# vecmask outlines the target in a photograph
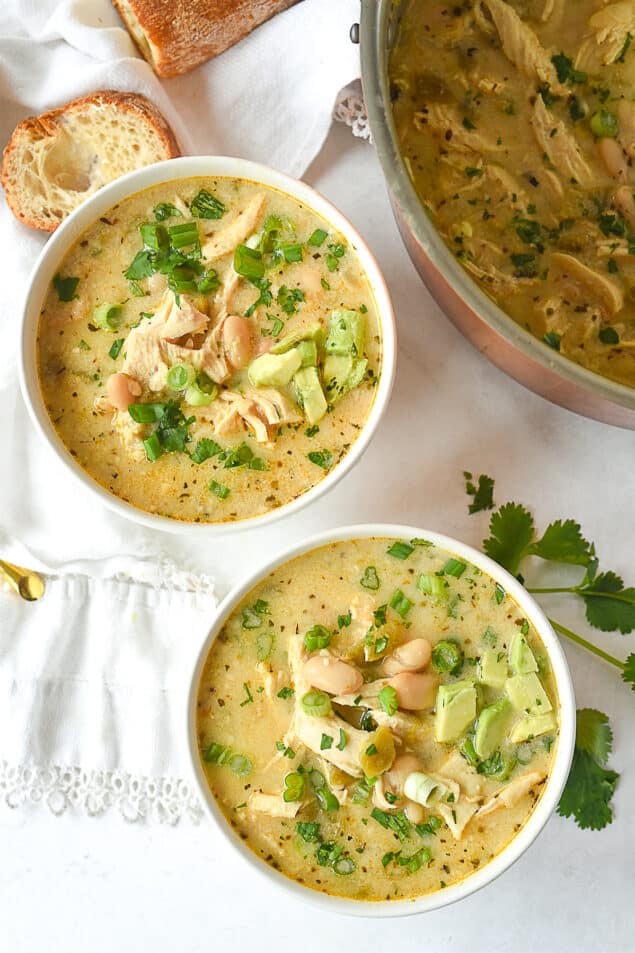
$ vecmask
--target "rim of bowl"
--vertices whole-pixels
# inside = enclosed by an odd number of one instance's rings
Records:
[[[541,366],[580,388],[628,410],[635,410],[635,389],[605,377],[580,365],[551,348],[517,323],[498,305],[481,290],[478,285],[458,263],[441,238],[434,224],[428,216],[409,176],[399,148],[395,125],[389,102],[387,55],[384,43],[387,29],[386,21],[394,4],[387,0],[361,0],[361,34],[360,51],[362,75],[369,121],[383,173],[390,191],[429,260],[438,271],[450,279],[454,290],[471,310],[486,320],[490,327],[505,340]]]
[[[209,632],[197,652],[190,678],[186,714],[187,747],[193,775],[207,815],[212,818],[225,838],[259,874],[304,901],[334,913],[370,917],[399,917],[430,912],[463,899],[492,882],[513,865],[532,844],[554,812],[567,779],[572,759],[575,737],[575,701],[569,668],[560,642],[543,611],[536,601],[512,575],[488,557],[467,544],[437,532],[399,524],[367,523],[343,527],[318,534],[277,554],[235,586],[219,605]],[[475,565],[501,584],[534,625],[547,650],[556,682],[560,705],[560,727],[556,752],[550,773],[538,801],[528,819],[516,836],[486,865],[451,886],[412,900],[386,901],[363,901],[322,893],[300,884],[272,868],[247,847],[230,826],[208,787],[200,760],[196,729],[197,698],[201,674],[209,651],[229,615],[251,589],[284,563],[330,543],[371,537],[393,539],[421,537]]]
[[[105,186],[80,205],[51,236],[39,255],[31,272],[21,318],[19,374],[20,389],[32,423],[68,472],[95,497],[115,514],[147,527],[173,533],[219,536],[263,527],[296,513],[332,489],[358,462],[373,437],[390,399],[396,368],[396,324],[391,300],[385,279],[373,254],[356,228],[336,206],[309,185],[263,164],[228,156],[182,156],[133,171]],[[38,379],[36,355],[36,336],[42,302],[58,265],[71,246],[94,221],[114,205],[137,193],[154,186],[178,180],[203,176],[237,178],[255,182],[289,195],[321,216],[336,230],[342,233],[357,255],[374,297],[382,336],[382,362],[379,382],[371,409],[354,444],[341,461],[308,491],[276,509],[237,521],[200,523],[190,522],[147,512],[117,497],[91,477],[72,457],[54,428],[45,406]]]

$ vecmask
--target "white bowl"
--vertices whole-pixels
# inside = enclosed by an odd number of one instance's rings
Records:
[[[467,545],[448,537],[416,527],[386,524],[363,524],[329,531],[315,536],[275,557],[230,592],[220,605],[212,628],[197,656],[191,679],[187,708],[187,734],[190,758],[200,795],[205,809],[235,849],[239,851],[252,868],[300,899],[316,904],[326,910],[343,914],[380,917],[404,916],[428,912],[448,905],[464,898],[490,883],[511,866],[531,845],[555,810],[569,773],[575,740],[575,702],[569,669],[560,643],[542,609],[517,580],[491,559]],[[528,820],[509,844],[487,864],[454,885],[412,900],[386,901],[360,901],[324,894],[299,884],[272,868],[251,851],[228,823],[209,789],[200,760],[196,727],[197,698],[200,678],[209,650],[229,615],[251,590],[279,566],[316,548],[338,541],[369,537],[410,539],[417,537],[428,539],[439,547],[478,567],[501,585],[516,602],[533,625],[548,651],[560,701],[560,730],[551,771],[540,797]]]
[[[233,157],[192,156],[172,159],[130,173],[104,187],[79,206],[50,238],[39,257],[31,274],[22,318],[20,376],[22,394],[35,427],[75,479],[115,513],[149,527],[177,533],[219,535],[260,527],[298,511],[330,490],[359,460],[370,441],[388,404],[394,378],[396,357],[396,331],[393,311],[388,289],[374,256],[355,228],[330,202],[309,186],[263,165]],[[41,307],[53,277],[66,253],[86,229],[113,206],[129,196],[161,183],[197,176],[228,176],[258,182],[292,196],[321,216],[346,238],[358,255],[375,297],[383,342],[382,368],[371,411],[356,441],[346,455],[320,482],[296,499],[270,512],[234,522],[214,523],[189,523],[146,512],[118,498],[92,479],[77,463],[63,444],[48,415],[39,386],[36,361],[36,334]]]

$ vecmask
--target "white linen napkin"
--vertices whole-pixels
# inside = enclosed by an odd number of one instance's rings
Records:
[[[115,808],[126,821],[153,820],[173,824],[185,817],[197,822],[202,812],[193,788],[185,755],[184,730],[188,676],[198,648],[209,628],[216,603],[211,579],[184,575],[174,565],[114,560],[100,566],[101,579],[77,571],[46,575],[46,593],[37,603],[27,604],[12,593],[0,591],[0,805],[6,809],[45,807],[57,816],[69,809],[96,816]]]

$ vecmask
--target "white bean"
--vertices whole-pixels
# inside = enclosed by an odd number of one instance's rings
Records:
[[[403,672],[388,679],[388,683],[396,690],[399,707],[406,710],[420,710],[433,707],[435,701],[438,684],[438,677],[432,673]]]
[[[598,150],[610,176],[618,181],[622,182],[626,181],[628,173],[628,166],[625,154],[618,142],[614,139],[606,137],[607,138],[601,138],[598,144]]]
[[[334,695],[357,693],[363,685],[363,676],[355,667],[337,658],[327,655],[315,655],[305,662],[303,668],[304,677],[310,682],[312,686]]]
[[[127,410],[129,405],[134,402],[135,398],[141,395],[142,391],[142,387],[136,379],[123,373],[115,373],[109,377],[106,386],[106,390],[109,403],[118,410]]]
[[[432,648],[427,639],[421,638],[416,638],[397,647],[393,653],[385,659],[383,666],[385,673],[389,676],[393,676],[403,672],[417,671],[425,668],[430,661]]]

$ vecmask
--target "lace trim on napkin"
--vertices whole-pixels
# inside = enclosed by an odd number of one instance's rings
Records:
[[[156,778],[115,771],[86,770],[79,767],[10,765],[5,761],[0,761],[0,798],[7,807],[16,809],[28,804],[46,806],[53,815],[60,816],[68,810],[78,810],[94,818],[114,808],[124,820],[132,823],[149,819],[173,826],[185,818],[198,825],[203,815],[201,804],[185,780],[171,777]]]
[[[360,80],[358,79],[340,91],[333,112],[334,120],[345,123],[352,131],[354,136],[365,139],[372,143],[372,138]]]

